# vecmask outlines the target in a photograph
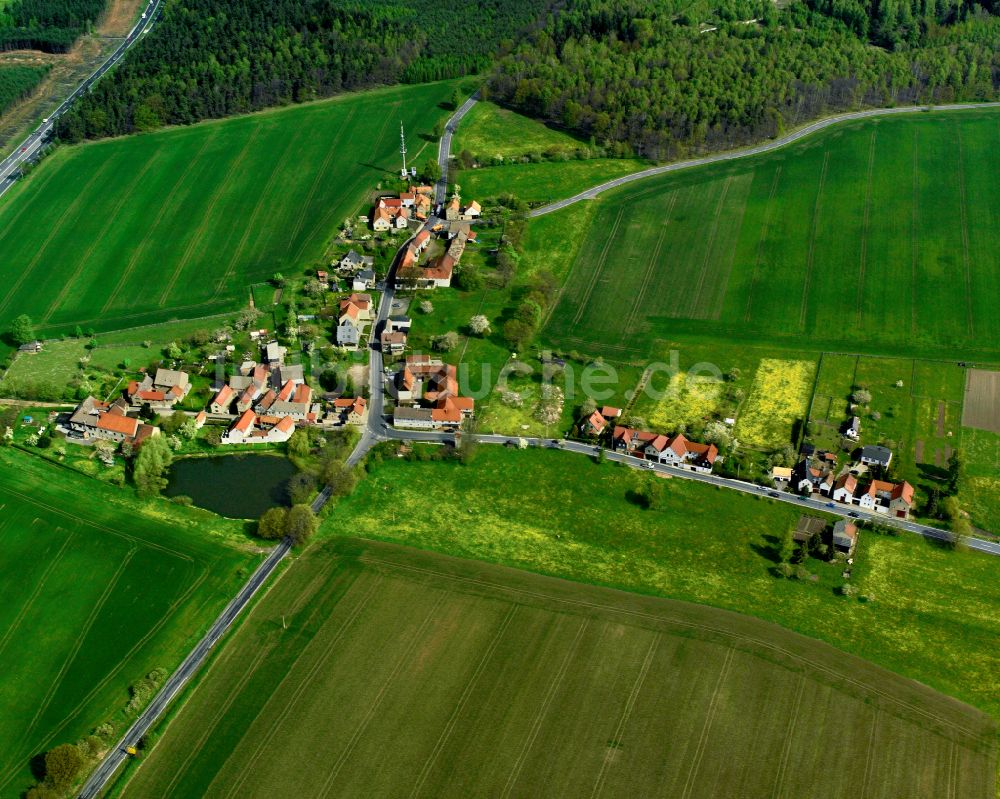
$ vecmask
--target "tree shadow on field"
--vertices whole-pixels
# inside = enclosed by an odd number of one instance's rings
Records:
[[[763,538],[766,543],[762,544],[751,542],[750,547],[755,553],[771,563],[776,564],[781,561],[780,554],[781,539],[775,535],[764,535]]]
[[[46,774],[45,757],[46,752],[40,752],[31,757],[29,764],[30,769],[33,776],[38,782],[42,782],[45,778]]]
[[[949,476],[948,470],[930,463],[918,463],[916,466],[922,478],[928,480],[940,483],[946,482]]]

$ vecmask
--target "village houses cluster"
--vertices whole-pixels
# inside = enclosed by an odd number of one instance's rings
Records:
[[[872,513],[886,515],[901,519],[908,519],[913,507],[914,487],[906,481],[894,482],[864,476],[864,473],[883,473],[891,466],[892,451],[884,446],[868,445],[861,448],[857,462],[849,464],[842,469],[837,470],[837,456],[831,452],[813,452],[806,448],[806,456],[794,467],[777,467],[772,470],[772,478],[777,486],[789,488],[801,494],[818,494],[839,503],[856,506]]]
[[[393,425],[398,428],[426,430],[451,429],[458,428],[464,420],[474,415],[474,398],[460,396],[456,367],[426,355],[411,355],[406,358],[404,366],[389,379],[389,391],[396,404],[393,415]]]

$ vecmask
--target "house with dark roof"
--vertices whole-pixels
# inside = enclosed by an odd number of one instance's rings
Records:
[[[871,466],[876,466],[886,468],[890,465],[892,457],[891,450],[883,446],[868,445],[862,448],[860,458],[861,463]]]

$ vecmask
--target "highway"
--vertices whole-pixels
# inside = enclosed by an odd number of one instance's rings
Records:
[[[216,642],[223,636],[291,548],[289,541],[282,541],[259,566],[237,595],[229,603],[204,636],[167,681],[149,705],[110,752],[105,757],[87,781],[78,795],[82,799],[90,799],[97,796],[128,756],[125,751],[127,747],[136,746],[164,711],[172,700],[197,671],[211,651]]]
[[[23,164],[37,156],[49,133],[53,130],[56,120],[63,115],[73,102],[85,93],[113,67],[117,64],[124,55],[155,23],[159,18],[164,0],[149,0],[143,10],[143,15],[111,55],[58,106],[35,131],[19,144],[9,156],[0,163],[0,197],[15,183]]]
[[[750,148],[724,152],[700,158],[687,160],[649,168],[602,183],[568,198],[540,207],[529,212],[527,217],[532,218],[551,213],[583,200],[596,198],[601,193],[637,180],[700,166],[726,161],[736,160],[780,149],[828,127],[848,121],[903,114],[958,111],[1000,107],[1000,102],[986,102],[930,106],[910,106],[850,112],[826,118],[805,126],[784,136]]]

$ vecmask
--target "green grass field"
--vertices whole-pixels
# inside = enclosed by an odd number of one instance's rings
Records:
[[[498,156],[505,158],[514,158],[534,153],[549,153],[570,152],[586,144],[578,139],[564,132],[550,128],[538,121],[488,102],[479,102],[464,117],[453,139],[452,153],[457,154],[465,150],[482,159],[488,159]]]
[[[302,106],[184,128],[60,149],[0,202],[0,283],[0,328],[20,313],[28,313],[45,333],[72,332],[77,324],[100,331],[213,313],[247,302],[249,285],[282,270],[294,271],[321,258],[330,240],[346,218],[361,210],[366,195],[396,167],[400,121],[405,123],[413,159],[435,148],[423,138],[447,112],[438,106],[456,85],[452,82],[373,91]]]
[[[765,619],[825,642],[974,705],[1000,720],[1000,678],[995,667],[994,642],[1000,634],[1000,589],[994,557],[946,551],[911,536],[896,538],[862,535],[851,580],[868,602],[838,596],[842,566],[809,561],[817,582],[776,579],[771,572],[780,535],[798,520],[799,509],[678,479],[667,480],[662,510],[642,511],[625,498],[638,479],[637,471],[608,464],[600,466],[578,455],[542,450],[515,452],[481,446],[471,467],[444,463],[414,463],[386,458],[348,500],[339,503],[323,525],[324,533],[388,540],[452,555],[488,561],[565,578],[716,606]],[[428,506],[448,511],[427,514]]]
[[[482,199],[496,198],[503,194],[512,194],[530,204],[546,203],[572,196],[590,186],[641,170],[649,164],[636,159],[592,159],[586,160],[546,161],[535,163],[476,168],[459,171],[453,181],[460,185],[464,196]]]
[[[0,537],[6,550],[0,571],[0,716],[0,797],[16,797],[33,782],[29,759],[55,745],[74,742],[105,721],[123,722],[129,686],[156,668],[173,669],[237,587],[254,558],[240,547],[240,527],[200,511],[176,508],[159,502],[147,507],[118,491],[10,449],[0,449]]]
[[[995,731],[991,720],[971,708],[814,641],[750,618],[704,607],[615,592],[391,546],[347,540],[314,549],[297,562],[263,600],[222,653],[122,792],[123,797],[236,796],[647,796],[954,796],[992,798]]]
[[[607,357],[642,357],[656,352],[664,340],[713,338],[773,343],[782,346],[990,360],[1000,358],[1000,227],[1000,197],[994,189],[998,175],[993,152],[1000,141],[1000,114],[984,110],[959,114],[916,115],[841,125],[776,152],[639,182],[599,197],[562,297],[545,333],[551,342],[565,346],[601,345]],[[576,205],[555,215],[565,221],[581,213]],[[546,218],[530,224],[558,224]]]

